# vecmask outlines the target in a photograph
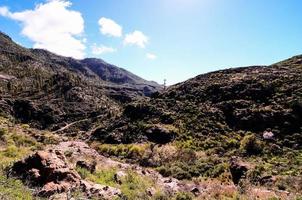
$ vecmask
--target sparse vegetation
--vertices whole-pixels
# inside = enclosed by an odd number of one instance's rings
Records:
[[[4,173],[3,175],[3,171],[0,171],[0,199],[15,200],[31,200],[35,198],[32,196],[32,192],[26,187],[24,185],[20,180],[16,180],[11,178],[7,178],[7,177]]]
[[[58,56],[44,50],[31,50],[23,48],[12,42],[9,37],[0,33],[1,62],[0,70],[6,79],[0,79],[0,91],[1,97],[0,116],[0,198],[17,199],[33,199],[32,192],[20,181],[7,177],[6,168],[16,161],[47,145],[67,140],[85,140],[102,155],[156,170],[165,177],[173,177],[185,182],[207,182],[213,190],[207,190],[208,199],[248,199],[256,193],[253,189],[264,188],[270,191],[283,192],[291,198],[301,199],[302,183],[302,88],[302,55],[267,67],[259,66],[225,70],[201,75],[156,93],[147,98],[140,96],[144,93],[149,95],[158,85],[130,75],[125,71],[95,59],[77,60]],[[162,192],[152,181],[133,170],[126,171],[124,176],[118,182],[115,176],[119,169],[113,168],[98,169],[94,172],[78,167],[77,171],[84,179],[100,184],[116,187],[122,190],[125,199],[184,200],[194,199],[191,193],[181,192],[173,196]],[[235,174],[239,171],[240,176],[237,188],[223,188],[225,184],[232,186],[234,181],[230,163],[233,159],[238,161],[235,167]],[[74,191],[74,198],[84,198],[85,194],[80,191]],[[73,152],[67,150],[64,154],[67,159],[73,159]],[[153,196],[145,191],[154,187]],[[271,133],[269,137],[264,137],[267,132]]]
[[[121,189],[123,195],[125,199],[150,199],[150,198],[147,193],[147,189],[151,187],[156,187],[152,181],[145,177],[138,175],[135,171],[129,170],[125,172],[125,176],[121,177],[121,182],[118,182],[115,176],[116,176],[117,170],[115,169],[103,169],[99,170],[94,173],[92,173],[85,169],[81,168],[77,168],[77,170],[83,179],[89,180],[102,185],[106,185],[114,187]],[[159,199],[159,196],[155,197]]]
[[[8,178],[6,173],[6,169],[15,161],[27,155],[32,151],[27,147],[20,146],[18,142],[17,146],[12,135],[5,126],[6,121],[2,118],[0,125],[1,126],[0,131],[1,136],[2,140],[2,144],[0,144],[0,184],[0,199],[17,200],[29,200],[34,199],[31,192],[20,180],[16,180],[12,178]]]

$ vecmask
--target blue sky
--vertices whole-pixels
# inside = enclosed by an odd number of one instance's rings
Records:
[[[0,0],[0,30],[6,33],[19,43],[27,47],[45,48],[60,54],[66,54],[77,58],[88,57],[96,57],[101,58],[108,62],[124,68],[148,80],[154,80],[160,83],[167,79],[168,84],[173,84],[195,76],[199,74],[225,68],[242,66],[270,64],[298,54],[302,54],[302,1],[298,0],[206,0],[31,0]]]

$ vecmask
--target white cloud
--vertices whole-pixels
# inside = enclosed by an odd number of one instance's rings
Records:
[[[84,30],[84,20],[80,12],[74,11],[69,9],[72,4],[70,1],[64,0],[49,0],[43,4],[39,4],[32,10],[26,10],[19,12],[11,12],[5,7],[0,7],[0,15],[11,18],[12,19],[21,22],[22,26],[22,34],[31,39],[34,43],[33,48],[42,48],[64,56],[70,56],[76,58],[83,58],[85,54],[84,52],[85,48],[82,38],[82,34]]]
[[[133,33],[127,34],[124,40],[124,45],[137,45],[138,47],[145,48],[146,44],[148,44],[149,40],[147,36],[146,36],[140,31],[134,31]]]
[[[158,57],[156,55],[151,53],[147,53],[146,56],[147,58],[151,60],[154,60]]]
[[[100,32],[105,35],[116,37],[121,37],[122,35],[122,27],[114,21],[111,19],[106,18],[102,17],[103,18],[100,18],[98,22],[100,26]]]
[[[0,15],[5,17],[9,17],[10,13],[8,8],[6,7],[0,7]]]
[[[107,53],[111,53],[116,52],[116,49],[102,45],[101,46],[97,46],[95,43],[91,48],[92,50],[92,54],[97,55],[99,55]]]

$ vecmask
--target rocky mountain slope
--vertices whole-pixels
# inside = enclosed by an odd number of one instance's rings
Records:
[[[238,186],[245,192],[256,186],[260,186],[272,190],[280,190],[298,194],[302,184],[302,56],[297,56],[270,66],[256,66],[223,70],[198,76],[182,83],[177,84],[160,93],[156,93],[149,99],[145,99],[133,102],[127,105],[121,115],[108,126],[96,129],[91,140],[96,142],[95,146],[102,155],[115,156],[138,163],[144,166],[155,168],[164,176],[172,176],[178,179],[197,179],[201,177],[212,178],[225,182],[229,181]],[[122,143],[126,145],[137,142],[156,144],[142,148],[139,156],[132,156],[118,144]]]
[[[102,134],[95,133],[95,135],[100,137],[104,136],[109,137],[110,133],[115,133],[116,138],[110,137],[112,142],[131,142],[139,140],[152,140],[152,134],[149,134],[151,128],[155,129],[169,127],[171,135],[167,140],[160,140],[168,142],[183,137],[184,141],[194,137],[193,144],[198,148],[207,148],[204,142],[212,136],[223,141],[225,137],[233,136],[237,132],[249,132],[254,133],[261,137],[264,132],[272,132],[274,140],[278,140],[279,143],[290,148],[301,148],[302,140],[301,132],[302,126],[302,56],[298,56],[270,66],[257,66],[224,70],[201,75],[189,80],[170,87],[163,92],[154,94],[152,98],[128,104],[125,109],[122,116],[112,126],[99,130]],[[138,134],[128,141],[128,134]],[[120,134],[116,134],[120,130]]]
[[[99,59],[91,59],[77,60],[70,58],[59,56],[47,51],[39,49],[27,49],[20,46],[13,42],[7,35],[0,33],[0,86],[1,91],[0,100],[0,109],[3,114],[10,115],[24,123],[29,123],[36,127],[43,129],[49,129],[55,131],[76,127],[76,131],[91,129],[97,120],[104,121],[114,113],[118,113],[124,103],[143,96],[148,96],[156,91],[161,90],[161,86],[154,82],[147,81],[121,68],[109,64]],[[70,132],[76,132],[72,129]],[[90,124],[87,128],[86,124]]]
[[[124,70],[97,59],[78,60],[59,56],[43,50],[21,48],[6,35],[0,34],[0,167],[0,198],[17,199],[33,199],[43,197],[50,199],[88,199],[98,198],[111,199],[171,199],[175,200],[210,199],[301,199],[302,192],[302,55],[268,66],[255,66],[223,70],[201,75],[163,90],[156,83],[146,81]]]

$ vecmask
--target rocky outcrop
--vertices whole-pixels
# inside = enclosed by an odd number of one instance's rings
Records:
[[[160,123],[172,125],[178,128],[178,132],[184,133],[183,138],[176,138],[176,140],[181,140],[188,136],[191,137],[196,148],[208,148],[208,142],[215,145],[210,148],[220,148],[220,144],[224,142],[220,136],[225,136],[229,138],[235,137],[233,133],[241,131],[254,133],[259,138],[268,142],[277,144],[291,148],[300,149],[302,138],[301,134],[302,122],[302,97],[301,93],[302,85],[302,80],[300,74],[302,73],[301,56],[297,56],[282,62],[268,66],[255,66],[229,69],[203,74],[178,84],[169,87],[164,91],[142,101],[132,103],[126,106],[122,116],[108,126],[107,133],[114,133],[121,137],[120,142],[125,138],[129,138],[132,134],[136,134],[132,142],[138,142],[145,139],[144,125],[148,126]],[[162,134],[165,138],[165,132],[159,131],[159,141]],[[147,139],[154,141],[153,135]]]
[[[112,187],[104,186],[83,180],[77,172],[71,167],[66,158],[62,152],[56,149],[56,150],[39,151],[31,156],[21,161],[15,163],[11,169],[11,175],[18,177],[22,179],[32,187],[40,188],[37,193],[38,196],[45,197],[50,197],[56,194],[61,193],[65,193],[76,190],[81,190],[89,197],[98,197],[104,199],[112,199],[121,195],[120,190]],[[93,166],[89,166],[91,171],[94,169]],[[84,164],[84,162],[80,162],[82,167]],[[86,162],[85,164],[86,168],[88,166]]]
[[[87,128],[93,128],[99,117],[103,121],[113,113],[118,114],[114,111],[123,107],[118,104],[131,101],[138,97],[149,96],[154,92],[161,90],[161,86],[155,82],[145,80],[137,76],[126,70],[110,64],[100,59],[91,59],[77,60],[72,58],[60,56],[41,49],[28,49],[20,46],[12,41],[13,40],[1,32],[0,35],[0,101],[4,101],[0,105],[0,112],[6,115],[14,117],[23,123],[27,123],[40,129],[48,129],[54,131],[59,130],[67,124],[86,119],[85,123],[76,123],[60,132],[76,134],[81,130],[87,131]]]
[[[69,191],[80,186],[81,178],[78,173],[69,167],[66,160],[65,156],[59,151],[40,151],[22,161],[15,163],[12,168],[11,171],[14,176],[18,176],[25,180],[29,182],[32,186],[41,187],[41,189],[38,193],[39,197],[40,196],[48,197],[56,193],[60,193]]]

